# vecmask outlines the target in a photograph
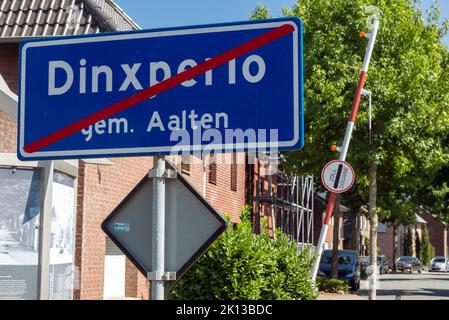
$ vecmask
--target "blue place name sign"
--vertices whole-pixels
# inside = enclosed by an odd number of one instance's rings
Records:
[[[266,150],[275,148],[280,150],[297,149],[303,147],[303,95],[302,24],[298,18],[286,18],[273,20],[246,22],[82,36],[50,38],[22,41],[20,50],[18,156],[22,160],[168,154],[185,151],[198,152],[212,149],[216,152]]]

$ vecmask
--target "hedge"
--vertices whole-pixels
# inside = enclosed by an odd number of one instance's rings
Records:
[[[299,252],[297,244],[278,230],[273,238],[266,230],[259,235],[254,234],[249,219],[249,206],[240,215],[242,221],[227,230],[175,285],[169,291],[169,299],[201,300],[230,300],[241,299],[250,300],[265,299],[269,300],[276,299],[290,300],[315,299],[317,295],[310,273],[313,262],[310,253],[310,247]]]

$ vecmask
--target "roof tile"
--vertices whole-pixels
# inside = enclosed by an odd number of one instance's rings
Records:
[[[4,25],[6,21],[7,15],[7,14],[0,12],[0,26]]]
[[[51,9],[56,10],[60,8],[61,0],[52,0],[51,7]]]
[[[20,10],[20,0],[12,0],[12,2],[11,2],[9,10],[15,12]]]
[[[11,35],[12,27],[7,25],[4,25],[1,30],[0,35],[2,37],[10,37]]]
[[[55,23],[57,14],[56,13],[55,11],[49,11],[46,15],[45,23],[50,25]]]
[[[31,0],[20,0],[20,7],[19,7],[21,11],[26,11],[28,10],[31,3]]]
[[[0,11],[4,12],[7,11],[8,7],[9,9],[9,4],[10,0],[3,0],[0,4]]]
[[[36,17],[35,15],[34,20],[32,24],[41,25],[45,23],[45,15],[44,15],[42,10],[38,10],[34,12],[36,12]]]
[[[6,19],[4,24],[7,25],[11,24],[9,23],[14,19],[12,19],[14,15],[12,11],[9,11],[7,14]]]
[[[40,8],[42,10],[48,10],[51,2],[53,0],[41,0],[40,3],[39,9]]]
[[[34,10],[35,11],[39,9],[39,5],[41,1],[39,0],[32,0],[32,1],[29,8],[30,10]]]
[[[39,25],[34,25],[32,29],[31,36],[41,35],[43,34],[44,26],[43,24]]]
[[[19,12],[16,16],[14,23],[15,24],[20,25],[24,24],[26,19],[26,15],[23,11],[19,11]]]
[[[28,25],[32,25],[36,23],[37,13],[37,11],[29,10],[26,15],[25,23]]]
[[[66,35],[81,34],[111,31],[113,30],[111,25],[107,25],[97,19],[102,15],[102,19],[110,17],[114,24],[120,30],[131,30],[140,28],[121,8],[117,6],[113,0],[94,0],[99,6],[90,8],[83,0],[0,0],[0,37],[24,37],[50,35]],[[102,13],[94,12],[100,8]]]

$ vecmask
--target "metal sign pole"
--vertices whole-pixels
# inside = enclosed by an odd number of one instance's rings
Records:
[[[51,223],[52,202],[53,194],[53,185],[54,161],[41,161],[39,165],[43,164],[44,177],[42,180],[42,198],[40,214],[39,231],[38,275],[38,280],[37,295],[39,300],[49,300],[49,283],[50,245]]]
[[[379,25],[379,20],[375,19],[373,23],[371,33],[366,35],[369,39],[361,73],[355,97],[353,102],[352,111],[349,117],[342,148],[340,150],[340,155],[339,160],[345,161],[351,137],[360,101],[363,88],[367,74],[368,69]],[[316,260],[312,272],[312,278],[315,282],[317,275],[324,244],[335,203],[336,193],[331,192],[329,198],[325,217],[316,250]]]
[[[166,165],[164,156],[159,156],[154,158],[155,160],[155,175],[153,178],[153,213],[154,211],[153,220],[153,240],[152,244],[153,266],[152,265],[153,272],[150,278],[151,282],[151,300],[164,300],[164,280],[162,280],[165,269],[165,191],[165,175]]]

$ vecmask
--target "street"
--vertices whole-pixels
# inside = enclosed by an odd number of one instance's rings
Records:
[[[433,272],[428,272],[424,271],[423,273],[401,273],[381,275],[378,283],[377,300],[449,300],[449,273]],[[368,280],[361,280],[361,289],[354,294],[321,294],[317,300],[364,300],[368,299]]]
[[[380,300],[390,300],[394,299],[409,300],[449,300],[449,273],[424,272],[420,274],[418,273],[405,273],[389,274],[380,276],[379,284],[379,288],[377,292],[377,298]],[[361,293],[367,294],[367,290],[362,290]],[[365,285],[368,286],[367,280]]]

